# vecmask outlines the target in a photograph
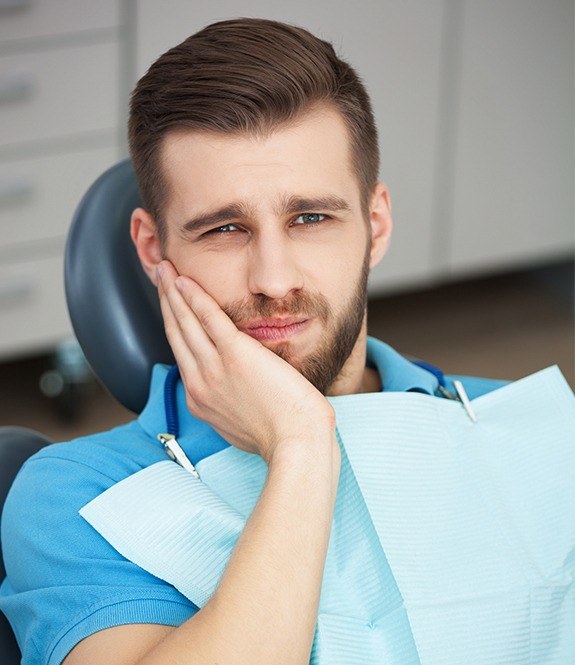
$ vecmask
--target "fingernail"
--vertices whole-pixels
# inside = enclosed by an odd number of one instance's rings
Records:
[[[157,277],[160,281],[161,280],[165,271],[165,268],[161,263],[156,266],[156,271]]]
[[[183,292],[184,286],[184,281],[180,278],[182,277],[177,277],[175,281],[175,285],[178,290],[178,291]]]

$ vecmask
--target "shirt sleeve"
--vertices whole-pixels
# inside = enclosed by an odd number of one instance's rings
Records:
[[[198,609],[171,585],[153,576],[121,556],[77,513],[81,508],[116,482],[101,472],[77,461],[41,453],[28,461],[21,470],[8,496],[2,518],[2,542],[7,578],[0,589],[0,608],[7,616],[16,635],[26,665],[59,665],[73,647],[82,639],[102,629],[123,624],[150,623],[178,626],[196,613]]]

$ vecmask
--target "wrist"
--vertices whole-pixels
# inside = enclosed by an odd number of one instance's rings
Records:
[[[265,460],[269,468],[284,467],[288,466],[292,467],[300,465],[304,467],[311,468],[318,466],[325,468],[330,468],[335,472],[339,473],[341,457],[335,430],[314,437],[296,438],[282,440],[275,445]]]

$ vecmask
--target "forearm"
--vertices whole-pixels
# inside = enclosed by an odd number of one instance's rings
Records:
[[[332,433],[327,441],[292,442],[278,448],[270,462],[267,481],[259,500],[239,540],[214,597],[192,618],[175,630],[141,661],[142,665],[153,665],[169,662],[185,664],[210,663],[303,665],[308,663],[316,622],[320,591],[332,520],[340,466],[339,449]]]

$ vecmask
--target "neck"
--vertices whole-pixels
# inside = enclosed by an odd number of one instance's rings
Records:
[[[360,333],[351,353],[328,392],[328,396],[333,396],[364,393],[371,392],[377,392],[381,390],[381,381],[378,373],[376,369],[366,367],[367,339],[367,319],[365,316]]]

